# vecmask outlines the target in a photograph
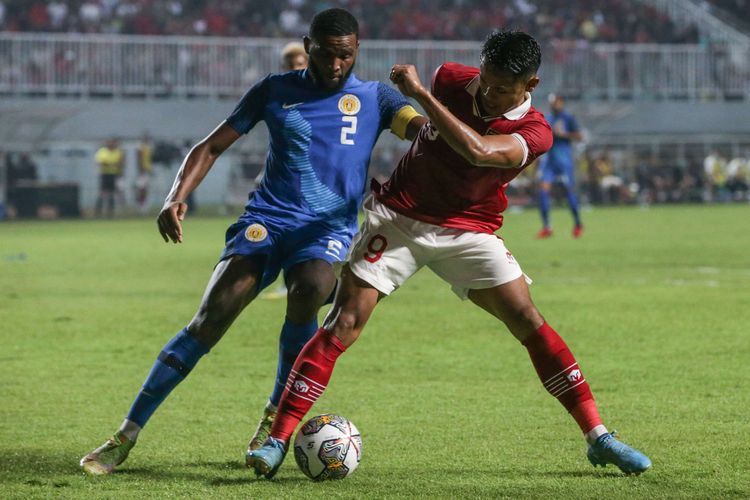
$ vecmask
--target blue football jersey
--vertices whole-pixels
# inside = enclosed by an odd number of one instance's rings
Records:
[[[282,74],[271,74],[252,87],[241,100],[226,122],[240,134],[248,133],[258,121],[265,120],[270,136],[263,180],[246,205],[246,210],[275,217],[296,219],[301,223],[322,222],[334,228],[356,231],[358,210],[365,192],[368,167],[372,150],[380,133],[390,125],[397,112],[409,103],[398,91],[380,82],[359,80],[352,73],[342,89],[334,92],[316,88],[308,71],[301,70]]]
[[[572,163],[573,157],[572,155],[573,151],[570,139],[556,137],[555,135],[553,144],[551,148],[547,153],[547,160],[556,163]],[[573,115],[565,111],[558,113],[550,113],[544,116],[554,131],[558,128],[562,128],[564,132],[569,133],[581,131],[577,122]]]

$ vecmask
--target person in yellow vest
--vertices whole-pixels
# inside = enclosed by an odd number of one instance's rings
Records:
[[[727,161],[721,152],[714,150],[704,159],[704,169],[707,185],[707,193],[706,198],[712,201],[728,201],[728,192],[726,188],[727,172]]]
[[[144,134],[136,150],[137,158],[137,175],[135,184],[136,190],[136,201],[140,214],[146,214],[149,208],[148,201],[149,184],[150,186],[153,167],[153,146],[150,138],[148,134]]]
[[[116,138],[111,138],[95,153],[95,161],[99,168],[100,180],[100,184],[99,193],[96,204],[96,216],[103,216],[108,209],[109,216],[114,215],[115,207],[115,198],[117,190],[117,181],[122,175],[124,170],[125,154]]]

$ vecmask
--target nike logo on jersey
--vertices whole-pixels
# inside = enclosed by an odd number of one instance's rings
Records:
[[[291,104],[285,103],[282,104],[282,109],[290,109],[302,104],[303,104],[303,102],[300,102]]]

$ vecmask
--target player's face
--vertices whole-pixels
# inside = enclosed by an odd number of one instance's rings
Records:
[[[557,113],[561,112],[564,108],[564,100],[561,96],[556,96],[552,103],[551,107],[554,112]]]
[[[480,102],[486,114],[493,116],[499,116],[524,103],[526,93],[533,91],[539,82],[539,78],[535,75],[528,78],[520,78],[510,73],[496,70],[492,66],[483,64],[480,68],[479,93]]]
[[[343,36],[323,36],[320,40],[308,37],[304,38],[305,48],[309,55],[309,69],[318,85],[330,90],[338,90],[343,86],[354,67],[359,47],[359,41],[355,34]]]

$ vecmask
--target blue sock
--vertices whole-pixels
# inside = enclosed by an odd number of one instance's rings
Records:
[[[293,323],[286,319],[281,331],[280,340],[278,364],[275,384],[274,389],[269,399],[274,406],[278,406],[281,396],[283,392],[291,369],[298,355],[304,346],[315,333],[318,329],[318,323],[316,319],[309,323],[300,325]]]
[[[579,212],[579,208],[577,198],[574,189],[571,187],[567,187],[566,192],[567,200],[571,211],[573,215],[576,226],[580,226],[581,222]]]
[[[152,368],[141,390],[135,399],[126,418],[142,428],[154,412],[169,394],[188,374],[202,356],[210,350],[187,333],[187,329],[183,329],[165,345]]]
[[[550,200],[550,195],[548,191],[541,189],[539,195],[540,208],[544,227],[547,228],[549,227],[549,222]]]

